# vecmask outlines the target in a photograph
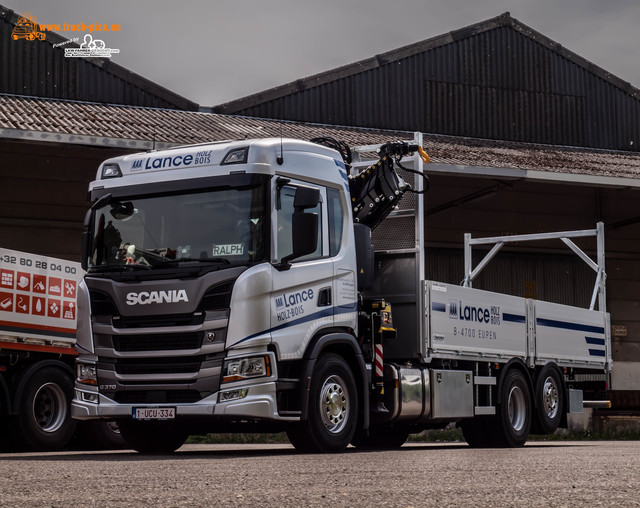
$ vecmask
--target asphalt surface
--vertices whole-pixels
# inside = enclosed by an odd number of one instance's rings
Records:
[[[350,449],[339,455],[299,455],[288,445],[186,445],[173,455],[143,456],[133,452],[77,452],[0,454],[0,507],[65,507],[209,506],[387,506],[410,507],[433,506],[640,506],[640,442],[533,442],[521,449],[485,450],[470,449],[466,444],[407,444],[397,451],[363,452]]]

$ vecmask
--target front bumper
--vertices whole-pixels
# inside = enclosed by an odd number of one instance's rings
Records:
[[[90,386],[76,386],[74,399],[71,405],[72,417],[81,420],[97,419],[132,418],[133,408],[176,407],[176,417],[200,416],[217,417],[224,420],[253,419],[284,422],[289,421],[299,421],[298,417],[283,417],[278,414],[276,398],[276,381],[271,381],[253,385],[225,386],[224,392],[239,389],[247,389],[247,394],[244,398],[222,402],[218,402],[219,391],[208,397],[196,402],[186,404],[182,403],[176,404],[169,403],[157,404],[120,404],[106,397]],[[98,403],[86,402],[87,395],[98,398]]]

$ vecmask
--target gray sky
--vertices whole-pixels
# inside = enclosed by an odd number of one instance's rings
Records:
[[[82,0],[0,0],[1,4],[19,13],[31,11],[42,24],[80,23],[121,24],[121,32],[100,34],[107,47],[120,49],[120,54],[113,56],[115,62],[203,106],[211,106],[442,34],[498,15],[508,10],[515,18],[617,76],[640,88],[640,0],[286,0],[110,0],[94,2]],[[59,32],[65,36],[72,37],[72,32]]]

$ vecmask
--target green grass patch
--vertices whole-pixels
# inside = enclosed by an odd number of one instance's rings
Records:
[[[289,442],[284,432],[282,433],[211,433],[204,435],[194,435],[189,437],[186,443],[189,444],[267,444],[274,443],[276,444]]]

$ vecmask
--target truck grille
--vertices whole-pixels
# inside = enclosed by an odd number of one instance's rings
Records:
[[[204,314],[175,314],[148,316],[137,316],[133,317],[115,316],[112,320],[113,326],[118,329],[127,328],[163,327],[176,326],[189,326],[202,324],[204,320]]]
[[[117,402],[124,404],[147,403],[159,404],[166,403],[190,403],[198,401],[202,399],[200,392],[193,390],[166,390],[152,391],[135,390],[131,391],[117,391],[113,399]]]
[[[201,347],[203,338],[203,332],[186,332],[188,333],[154,334],[118,335],[113,336],[113,345],[115,350],[124,352],[141,351],[180,350],[197,349]]]
[[[118,359],[115,365],[115,371],[120,374],[159,374],[182,373],[194,373],[199,371],[202,363],[203,357],[197,357],[150,358]]]
[[[228,281],[230,282],[223,283],[213,287],[208,290],[202,299],[201,306],[203,310],[217,310],[227,308],[230,306],[230,302],[233,286],[235,281]]]

